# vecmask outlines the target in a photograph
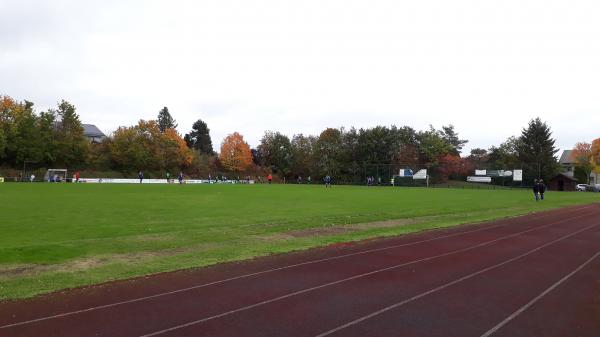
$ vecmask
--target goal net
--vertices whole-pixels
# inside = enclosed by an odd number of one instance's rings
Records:
[[[44,177],[44,180],[48,182],[66,182],[67,178],[67,169],[48,169]]]

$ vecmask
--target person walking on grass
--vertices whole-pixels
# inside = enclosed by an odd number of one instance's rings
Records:
[[[543,200],[544,200],[544,194],[546,190],[546,186],[541,178],[539,181],[539,185],[538,190],[539,188],[540,199]]]
[[[539,194],[538,196],[539,191],[539,187],[540,187],[539,183],[537,179],[534,180],[533,188],[534,198],[535,196],[535,201],[538,201],[539,199]]]

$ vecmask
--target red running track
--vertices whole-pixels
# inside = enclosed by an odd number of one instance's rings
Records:
[[[158,275],[51,294],[22,301],[0,303],[0,336],[497,336],[600,336],[600,204],[567,208],[481,224],[346,245],[262,258],[251,261]]]

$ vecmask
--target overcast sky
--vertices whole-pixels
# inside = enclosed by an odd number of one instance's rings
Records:
[[[226,135],[238,130],[253,147],[257,145],[265,130],[275,130],[291,136],[296,133],[317,134],[326,127],[370,127],[378,125],[407,125],[418,129],[453,124],[461,137],[470,140],[466,150],[499,144],[511,135],[518,135],[529,119],[539,116],[551,126],[559,148],[570,148],[577,142],[600,138],[600,1],[505,0],[499,1],[302,0],[240,1],[132,1],[0,0],[0,94],[33,101],[39,111],[54,106],[60,98],[74,103],[83,122],[98,125],[107,135],[119,126],[133,125],[140,119],[154,119],[162,106],[167,106],[184,134],[199,117],[208,123],[216,150]]]

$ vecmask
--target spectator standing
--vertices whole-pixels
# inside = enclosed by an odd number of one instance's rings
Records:
[[[546,189],[546,185],[545,185],[543,180],[541,178],[539,181],[539,189],[540,199],[543,200],[544,200],[544,194]]]
[[[270,174],[267,176],[268,184],[271,184],[272,182],[272,178],[273,180],[272,175],[273,174]]]
[[[331,179],[330,175],[326,175],[324,179],[325,185],[326,189],[327,188],[331,187]]]
[[[140,184],[143,182],[144,176],[143,172],[141,170],[138,172],[138,176]]]
[[[533,191],[536,202],[537,201],[539,200],[539,194],[538,196],[539,190],[539,183],[537,179],[535,179],[534,182],[533,187]]]
[[[183,182],[184,176],[183,177],[183,173],[184,172],[180,171],[178,178],[180,184],[184,183]]]

